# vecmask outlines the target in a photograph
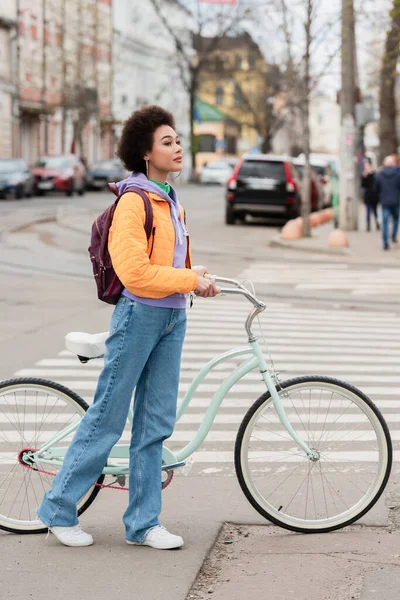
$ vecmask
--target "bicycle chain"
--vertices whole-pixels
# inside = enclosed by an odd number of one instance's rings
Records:
[[[20,455],[18,455],[18,461],[21,466],[28,469],[51,476],[55,477],[56,474],[51,472],[46,471],[43,469],[39,469],[28,465],[23,463],[20,459]],[[95,483],[94,486],[104,488],[111,489],[115,489],[121,491],[129,491],[129,487],[117,486],[109,484],[103,484]],[[166,489],[171,483],[174,476],[174,471],[172,470],[170,479],[167,482],[165,486],[162,486],[162,490]],[[20,451],[23,452],[24,449]]]

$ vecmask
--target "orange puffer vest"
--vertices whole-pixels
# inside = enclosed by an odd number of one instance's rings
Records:
[[[187,238],[188,246],[185,269],[179,269],[172,267],[174,257],[175,239],[175,231],[170,214],[170,206],[166,200],[154,193],[148,193],[153,209],[153,230],[149,240],[147,240],[144,227],[145,219],[145,210],[142,198],[134,192],[126,192],[121,198],[116,208],[109,234],[108,247],[114,269],[118,277],[128,291],[137,296],[148,298],[162,298],[175,293],[188,293],[196,288],[198,281],[198,276],[191,270],[191,258],[189,238]],[[179,218],[184,218],[182,213]]]

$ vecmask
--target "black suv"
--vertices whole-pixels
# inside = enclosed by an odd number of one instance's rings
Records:
[[[291,159],[287,157],[262,154],[245,156],[237,165],[231,177],[227,182],[226,199],[226,224],[234,224],[236,219],[244,220],[246,215],[278,218],[285,221],[300,215],[299,175]]]

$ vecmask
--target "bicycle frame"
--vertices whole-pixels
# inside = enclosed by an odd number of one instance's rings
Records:
[[[246,360],[235,368],[219,386],[211,401],[195,436],[185,447],[175,452],[163,446],[163,469],[172,468],[177,465],[182,466],[187,458],[200,447],[207,435],[213,423],[220,406],[230,389],[245,375],[257,368],[272,398],[275,410],[283,426],[297,445],[299,445],[311,460],[318,458],[317,452],[309,447],[293,428],[288,419],[278,392],[256,337],[252,334],[251,327],[252,321],[257,314],[265,309],[265,305],[257,300],[249,291],[234,280],[219,278],[215,281],[234,282],[239,289],[227,288],[220,291],[224,293],[244,293],[255,305],[246,322],[246,328],[249,337],[248,346],[228,351],[212,359],[201,369],[191,384],[178,408],[177,415],[177,423],[181,419],[201,383],[205,380],[208,374],[217,366],[240,356],[249,356]],[[38,462],[61,466],[67,447],[52,447],[74,431],[79,426],[79,420],[60,432],[35,453],[32,458]],[[129,459],[129,444],[116,444],[112,449],[108,459]],[[113,464],[108,462],[102,473],[118,476],[129,473],[129,465]],[[131,408],[128,415],[128,421],[132,422],[133,414]]]

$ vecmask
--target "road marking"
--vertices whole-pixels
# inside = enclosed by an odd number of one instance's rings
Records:
[[[334,310],[294,307],[289,303],[270,303],[261,317],[269,348],[282,379],[309,373],[337,376],[358,386],[381,408],[392,431],[398,461],[400,448],[400,327],[392,314],[370,311]],[[179,395],[180,402],[198,369],[215,356],[234,347],[244,348],[247,340],[244,325],[249,306],[242,300],[232,300],[227,297],[213,300],[196,299],[194,306],[188,313],[188,333],[184,344]],[[207,437],[195,454],[196,471],[209,474],[222,471],[232,473],[233,448],[228,453],[226,443],[233,447],[238,427],[251,404],[266,390],[259,373],[255,370],[233,387],[223,402]],[[310,424],[322,433],[325,426],[329,426],[329,440],[334,441],[353,434],[351,456],[359,462],[369,462],[373,455],[373,432],[365,430],[366,418],[354,408],[344,412],[341,400],[336,396],[329,400],[324,398],[309,405],[296,397],[288,413],[290,420],[297,429],[303,430],[303,420],[310,415]],[[74,390],[90,404],[97,384],[97,378],[104,364],[102,358],[80,366],[76,356],[63,349],[56,357],[44,356],[35,366],[19,370],[17,376],[50,378]],[[193,439],[214,394],[223,380],[245,357],[240,357],[218,366],[198,389],[195,396],[166,445],[174,449]],[[34,437],[34,427],[42,424],[40,407],[50,407],[58,404],[52,395],[45,398],[28,391],[26,411],[22,415],[11,399],[3,402],[0,395],[0,453],[8,452],[4,439],[7,435],[9,443],[17,443],[18,434],[15,429],[23,422],[27,428],[26,438]],[[258,460],[269,461],[280,455],[281,448],[295,445],[282,428],[277,417],[268,414],[270,430],[259,432],[259,440],[269,443],[269,453],[261,453]],[[45,423],[39,434],[39,440],[46,439],[57,431],[57,425],[64,426],[71,413],[65,414],[53,414],[50,423]],[[130,442],[129,423],[121,438],[122,442]]]

